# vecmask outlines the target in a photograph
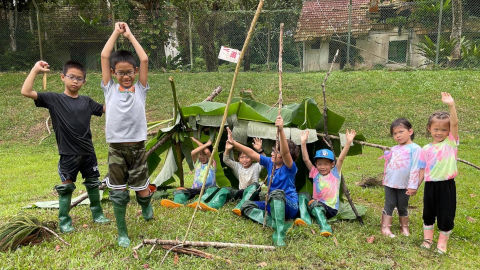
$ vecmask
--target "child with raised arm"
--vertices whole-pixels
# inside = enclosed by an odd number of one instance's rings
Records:
[[[406,236],[410,236],[409,229],[408,205],[409,197],[415,194],[419,183],[419,172],[418,163],[421,147],[412,142],[414,138],[414,132],[412,128],[412,124],[405,118],[399,118],[392,122],[390,129],[390,134],[398,144],[393,147],[381,157],[385,159],[383,183],[385,192],[385,202],[381,222],[381,231],[383,235],[390,237],[396,237],[390,230],[392,222],[393,209],[397,208],[402,234]]]
[[[327,237],[332,235],[332,229],[326,220],[337,215],[339,207],[339,191],[341,180],[341,169],[345,158],[356,134],[355,130],[346,130],[346,144],[340,154],[336,162],[334,153],[328,149],[321,149],[317,151],[314,157],[314,166],[310,160],[306,144],[308,138],[309,130],[302,132],[301,142],[302,158],[309,172],[309,176],[313,181],[313,198],[308,204],[308,209],[310,213],[316,220],[321,230],[321,235]]]
[[[79,95],[79,91],[86,81],[86,69],[79,63],[70,60],[64,64],[61,79],[64,84],[64,93],[44,92],[37,92],[32,89],[36,75],[45,72],[49,72],[49,64],[44,61],[38,61],[34,66],[25,81],[21,90],[21,94],[34,100],[36,106],[47,108],[51,117],[59,152],[60,158],[58,165],[58,171],[62,184],[54,186],[59,196],[59,227],[61,232],[66,233],[73,231],[72,220],[69,215],[72,193],[76,188],[75,183],[78,172],[81,172],[90,202],[90,207],[94,222],[101,223],[110,222],[104,217],[100,201],[100,196],[98,188],[100,184],[98,179],[100,175],[91,135],[90,122],[92,115],[100,116],[104,113],[103,105],[93,101],[90,97]]]
[[[149,188],[147,160],[144,142],[147,138],[147,127],[145,111],[146,97],[149,86],[147,81],[148,75],[148,56],[131,32],[127,24],[122,22],[116,22],[114,31],[106,43],[101,53],[102,80],[101,85],[105,97],[106,107],[106,140],[109,145],[108,155],[109,177],[106,184],[110,189],[110,199],[113,205],[118,232],[118,244],[123,247],[128,247],[130,243],[128,236],[125,218],[126,208],[130,199],[128,187],[136,192],[136,198],[142,209],[142,215],[145,220],[151,220],[153,216],[153,210],[150,202],[152,195]],[[140,61],[140,66],[138,67],[134,57],[129,51],[117,51],[112,53],[116,41],[121,35],[133,45]],[[137,73],[140,78],[135,82]],[[116,77],[117,83],[111,78]]]
[[[225,151],[223,155],[223,162],[232,169],[234,174],[239,181],[239,190],[235,192],[237,196],[242,198],[240,202],[232,210],[236,215],[241,216],[241,207],[246,200],[253,200],[258,197],[260,191],[258,182],[260,173],[262,169],[261,165],[257,162],[253,162],[251,157],[241,151],[238,157],[238,162],[235,161],[229,156],[234,146],[227,141],[225,145]],[[256,152],[260,154],[264,152],[262,148],[262,140],[259,138],[254,138],[253,146]]]
[[[204,193],[201,199],[202,202],[206,202],[211,200],[218,190],[216,186],[216,163],[214,159],[210,167],[208,167],[208,162],[212,152],[212,143],[209,139],[206,143],[202,143],[194,137],[190,138],[198,145],[195,149],[191,151],[192,160],[194,163],[195,174],[193,184],[191,188],[178,187],[173,193],[174,197],[173,201],[166,199],[161,200],[161,205],[168,208],[175,208],[183,206],[187,203],[188,200],[193,198],[200,193],[203,185],[203,180],[206,173],[207,175],[205,185]],[[187,205],[191,207],[196,207],[196,202]]]
[[[459,143],[458,124],[458,120],[454,100],[449,93],[441,92],[441,101],[448,106],[450,113],[444,112],[435,112],[428,118],[427,131],[432,137],[432,142],[422,148],[419,164],[420,169],[420,179],[424,179],[425,183],[424,194],[423,220],[424,224],[424,239],[421,247],[430,249],[433,243],[434,232],[433,227],[436,219],[437,221],[437,226],[440,231],[437,246],[437,252],[444,254],[447,250],[447,243],[451,232],[454,227],[454,221],[456,209],[456,188],[454,179],[458,173],[456,159],[457,161],[457,148]]]
[[[272,149],[271,159],[261,155],[252,149],[237,142],[233,139],[232,132],[227,127],[228,137],[228,143],[232,144],[236,149],[244,153],[254,161],[266,168],[269,176],[267,186],[272,181],[268,196],[269,199],[267,209],[271,216],[267,221],[268,225],[272,226],[274,232],[272,236],[274,245],[279,246],[285,246],[286,244],[284,240],[287,230],[291,227],[292,223],[285,223],[285,219],[291,219],[295,218],[298,212],[298,197],[295,185],[295,176],[298,170],[295,161],[299,154],[298,148],[292,141],[287,140],[283,128],[283,118],[278,116],[275,123],[278,129],[280,149]],[[265,201],[246,201],[241,208],[242,215],[263,224],[264,217]]]

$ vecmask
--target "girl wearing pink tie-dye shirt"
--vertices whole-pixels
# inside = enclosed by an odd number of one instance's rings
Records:
[[[310,160],[306,144],[309,132],[308,130],[302,133],[301,140],[302,158],[309,172],[309,178],[313,178],[313,199],[308,204],[308,212],[315,218],[321,229],[321,236],[332,236],[332,229],[326,220],[336,215],[339,208],[339,194],[341,167],[356,134],[354,130],[346,130],[346,144],[335,163],[335,154],[330,149],[323,149],[316,151],[314,158],[314,166]]]
[[[454,221],[456,209],[456,188],[454,179],[458,173],[456,162],[457,156],[457,147],[459,142],[458,129],[458,119],[454,100],[449,93],[442,92],[442,102],[448,106],[450,113],[444,112],[437,112],[431,115],[428,121],[427,128],[428,132],[432,137],[433,141],[429,144],[423,147],[420,156],[419,166],[421,169],[420,174],[425,180],[423,215],[424,227],[424,240],[421,247],[430,249],[433,243],[433,225],[437,219],[437,226],[440,231],[437,246],[437,252],[444,254],[447,250],[447,243],[451,232],[454,226]]]
[[[409,197],[415,194],[419,183],[419,172],[418,163],[421,147],[412,142],[414,135],[411,123],[406,118],[399,118],[392,122],[390,129],[391,135],[398,144],[387,151],[382,156],[385,160],[384,175],[383,182],[385,194],[385,202],[381,222],[381,233],[390,237],[396,237],[390,230],[392,222],[394,209],[397,208],[402,234],[406,236],[410,236],[409,229],[408,205]]]

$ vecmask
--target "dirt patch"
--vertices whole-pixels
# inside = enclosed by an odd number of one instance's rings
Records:
[[[365,188],[373,188],[377,187],[382,186],[383,177],[383,173],[381,173],[375,176],[362,176],[362,180],[356,183],[357,185],[362,187]]]

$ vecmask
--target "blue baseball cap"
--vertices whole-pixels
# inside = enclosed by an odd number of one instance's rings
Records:
[[[314,159],[322,158],[327,159],[334,161],[335,159],[334,153],[331,150],[327,149],[319,149],[321,150],[317,150],[315,155]]]

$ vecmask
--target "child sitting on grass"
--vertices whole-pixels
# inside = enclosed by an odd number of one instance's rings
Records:
[[[287,140],[283,128],[283,118],[278,116],[275,123],[278,129],[280,149],[272,149],[271,159],[261,155],[252,149],[241,144],[235,141],[229,128],[227,128],[228,136],[228,143],[232,144],[236,149],[244,153],[254,161],[266,168],[269,176],[268,183],[272,181],[268,196],[269,199],[267,209],[272,218],[267,220],[267,224],[272,226],[274,232],[272,236],[274,245],[279,246],[285,246],[286,244],[284,240],[286,232],[290,227],[292,223],[285,223],[285,219],[294,219],[298,212],[298,198],[295,185],[295,176],[298,170],[295,161],[299,154],[298,148],[292,141]],[[242,215],[263,224],[264,217],[265,201],[246,201],[241,208]]]
[[[241,207],[245,201],[257,199],[260,192],[260,186],[258,183],[260,173],[262,169],[261,165],[257,162],[253,163],[252,158],[243,152],[240,152],[237,162],[230,158],[230,153],[233,148],[232,144],[226,142],[225,147],[225,151],[223,155],[223,162],[232,169],[234,174],[239,181],[239,190],[231,193],[235,193],[234,198],[242,198],[240,202],[236,205],[232,211],[239,216],[241,216]],[[262,148],[262,140],[258,138],[254,138],[253,146],[256,152],[260,154],[264,152]]]
[[[346,144],[335,163],[335,154],[330,149],[323,149],[316,151],[314,158],[314,165],[310,162],[306,144],[308,138],[309,130],[303,132],[301,139],[302,158],[309,172],[309,177],[313,179],[313,198],[308,204],[308,209],[311,215],[315,218],[321,229],[321,235],[327,237],[332,235],[332,229],[326,220],[337,215],[339,207],[339,191],[341,179],[341,169],[345,158],[356,134],[354,130],[346,130]]]
[[[437,220],[437,226],[440,231],[437,246],[437,252],[443,254],[447,252],[447,243],[451,232],[454,227],[454,221],[456,209],[456,187],[454,178],[458,175],[457,162],[457,148],[459,143],[458,128],[458,119],[454,100],[449,93],[442,92],[442,102],[448,106],[450,113],[444,112],[435,112],[429,118],[427,126],[427,131],[432,137],[433,141],[429,144],[424,146],[420,154],[419,162],[420,172],[420,179],[425,179],[423,216],[424,228],[424,239],[421,247],[430,249],[433,243],[434,227],[435,220]]]
[[[421,147],[412,142],[414,135],[411,123],[406,118],[400,118],[391,123],[390,132],[394,139],[398,144],[390,149],[390,151],[385,151],[383,157],[385,161],[384,177],[383,182],[385,193],[385,203],[381,221],[381,230],[382,234],[391,237],[396,237],[390,230],[393,218],[392,216],[394,208],[397,208],[402,234],[406,236],[410,236],[409,229],[408,204],[409,196],[414,195],[418,187],[419,179],[419,172],[418,163]]]
[[[205,174],[207,174],[204,193],[201,199],[203,202],[210,201],[218,190],[216,186],[216,163],[214,159],[210,168],[207,167],[212,151],[212,143],[209,139],[205,144],[193,137],[190,138],[199,146],[190,152],[194,163],[195,173],[193,184],[191,188],[186,188],[180,187],[175,190],[173,194],[174,196],[174,201],[166,199],[161,200],[161,205],[168,208],[177,208],[185,205],[188,200],[200,194]],[[188,206],[196,207],[195,203]]]

